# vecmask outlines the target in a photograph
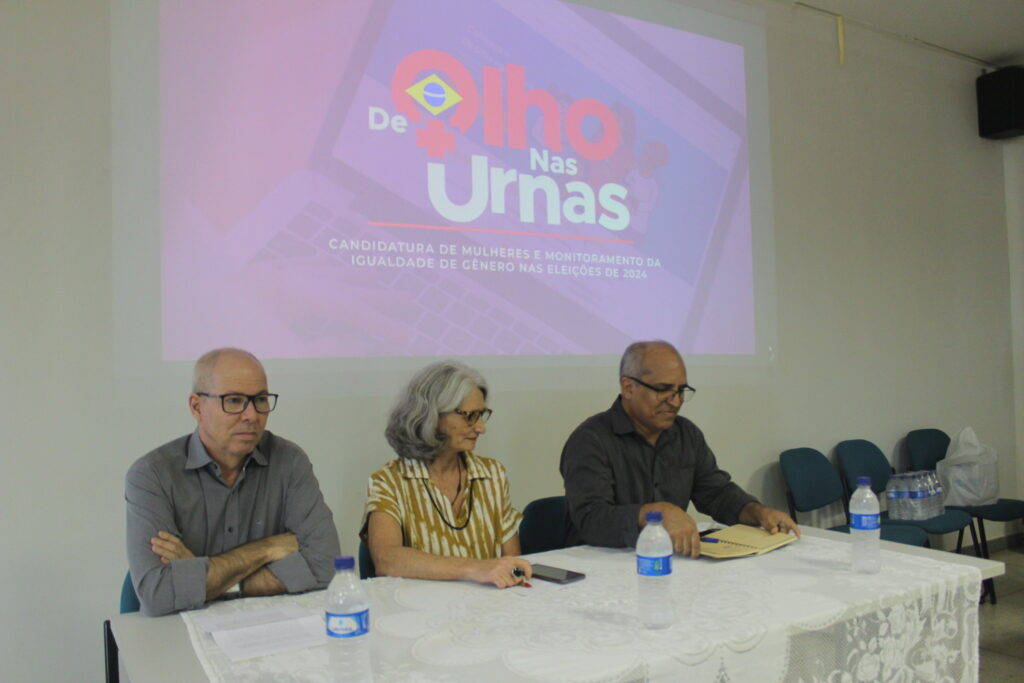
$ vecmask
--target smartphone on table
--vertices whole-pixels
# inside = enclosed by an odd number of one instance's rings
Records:
[[[539,579],[559,584],[567,584],[584,578],[585,574],[565,569],[541,564],[532,564],[532,578]]]

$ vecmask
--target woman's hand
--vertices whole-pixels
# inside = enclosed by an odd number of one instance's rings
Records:
[[[505,556],[497,559],[483,560],[477,560],[468,578],[480,583],[490,583],[499,588],[506,588],[520,584],[532,577],[532,566],[525,558],[510,556]]]

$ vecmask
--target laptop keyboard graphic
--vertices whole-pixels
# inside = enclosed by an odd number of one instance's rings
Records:
[[[301,260],[331,266],[391,294],[375,301],[376,311],[407,330],[406,351],[417,355],[485,355],[494,353],[524,355],[566,353],[568,349],[536,328],[521,321],[522,311],[512,313],[501,305],[501,297],[490,297],[475,284],[473,290],[464,276],[414,268],[361,268],[349,264],[351,251],[330,248],[333,239],[350,241],[383,239],[379,233],[373,234],[346,217],[337,215],[321,203],[310,201],[252,257],[252,262],[265,261]],[[344,337],[360,327],[360,320],[340,321],[313,315],[306,315],[293,322],[292,331],[305,338]]]

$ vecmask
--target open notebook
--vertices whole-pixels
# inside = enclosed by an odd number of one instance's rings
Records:
[[[742,524],[738,524],[706,534],[702,539],[700,552],[702,556],[722,559],[758,555],[774,550],[796,540],[797,536],[786,533],[771,534],[761,528]],[[718,542],[708,542],[708,539],[717,539]]]

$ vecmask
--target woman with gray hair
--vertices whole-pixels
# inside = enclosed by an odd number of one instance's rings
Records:
[[[442,361],[423,368],[410,382],[393,407],[384,435],[399,457],[371,475],[360,537],[367,543],[378,575],[445,580],[469,579],[503,588],[520,583],[532,575],[530,562],[518,556],[520,552],[518,528],[523,516],[511,506],[505,468],[493,459],[475,455],[473,450],[492,412],[486,405],[487,383],[478,371],[453,361]]]

